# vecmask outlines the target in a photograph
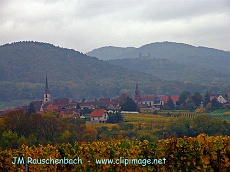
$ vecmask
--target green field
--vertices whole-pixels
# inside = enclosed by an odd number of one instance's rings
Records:
[[[222,113],[230,111],[230,109],[217,109],[219,110],[216,110],[210,113],[213,115],[218,114],[224,114]]]

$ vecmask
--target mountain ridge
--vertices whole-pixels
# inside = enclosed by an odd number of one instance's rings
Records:
[[[45,76],[47,71],[50,90],[53,98],[58,97],[67,97],[79,101],[83,98],[88,99],[92,99],[104,97],[113,97],[118,96],[122,93],[128,93],[132,98],[137,81],[140,86],[142,95],[147,94],[179,95],[184,90],[192,92],[199,91],[204,92],[208,89],[212,89],[216,92],[225,92],[230,88],[227,86],[215,86],[209,85],[175,81],[167,81],[156,77],[154,73],[149,73],[139,72],[112,64],[107,61],[100,60],[95,57],[91,57],[72,49],[58,47],[51,44],[31,41],[23,41],[4,45],[0,47],[0,101],[9,101],[21,99],[37,100],[42,99],[45,86]],[[169,63],[168,61],[163,63]]]
[[[151,46],[159,46],[156,48],[158,48],[164,44],[164,46],[167,45],[179,45],[184,47],[185,48],[194,48],[198,50],[199,49],[208,49],[212,51],[212,52],[216,52],[216,51],[224,53],[230,53],[229,51],[221,50],[214,48],[207,47],[203,46],[194,46],[189,44],[183,43],[173,42],[165,41],[163,42],[155,42],[147,44],[141,46],[136,48],[137,47],[132,47],[131,46],[132,50],[137,51],[137,55],[142,49],[142,51],[148,47]],[[114,48],[115,49],[122,49],[131,48],[129,47],[123,47],[109,46],[105,46],[103,47],[102,47],[94,49],[93,50],[86,53],[87,55],[97,57],[99,59],[104,60],[108,60],[119,59],[124,58],[123,54],[125,54],[124,52],[120,53],[120,56],[117,56],[117,54],[115,59],[113,55],[113,54],[108,58],[98,56],[98,54],[102,54],[104,52],[102,51],[107,51],[106,49]],[[98,52],[101,51],[103,52]],[[136,57],[131,57],[134,58]]]
[[[121,54],[115,58],[112,53],[111,57],[107,57],[107,61],[113,64],[149,74],[154,74],[156,76],[165,80],[170,80],[179,81],[183,82],[187,80],[193,82],[205,84],[206,83],[215,84],[222,83],[226,84],[230,84],[230,79],[229,75],[230,71],[229,64],[230,66],[230,52],[201,46],[196,47],[188,44],[171,42],[157,42],[144,45],[131,51]],[[164,59],[161,61],[167,61],[171,65],[165,65],[165,68],[162,68],[163,65],[157,66],[159,59]],[[97,54],[103,54],[104,49],[100,49],[101,52]],[[99,57],[95,55],[96,58],[103,59]],[[156,62],[154,65],[153,61]]]

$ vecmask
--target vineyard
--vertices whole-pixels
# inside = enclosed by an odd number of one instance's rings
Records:
[[[34,147],[35,146],[29,147],[24,145],[18,149],[12,149],[2,150],[0,153],[0,171],[19,171],[17,172],[25,171],[26,165],[24,164],[13,164],[14,157],[24,157],[25,159],[28,157],[35,159],[64,159],[62,158],[75,159],[80,158],[82,163],[76,164],[27,164],[29,171],[102,171],[100,172],[109,171],[143,171],[141,172],[150,171],[161,171],[165,172],[176,171],[186,171],[190,172],[192,171],[225,172],[230,171],[230,136],[209,136],[202,134],[194,138],[189,137],[179,138],[171,138],[164,140],[160,140],[155,143],[145,140],[141,142],[137,140],[133,141],[127,140],[94,141],[92,142],[77,142],[73,145],[69,144],[63,144],[54,146],[50,145]],[[96,163],[98,159],[107,159],[120,160],[123,159],[137,159],[136,164],[112,163],[102,164]],[[165,159],[165,163],[158,163],[149,164],[143,163],[155,159]]]

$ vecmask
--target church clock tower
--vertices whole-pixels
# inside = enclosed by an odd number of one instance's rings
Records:
[[[135,102],[138,103],[138,100],[140,96],[140,91],[138,87],[138,84],[136,84],[135,97]]]
[[[51,102],[51,96],[48,85],[48,80],[46,75],[46,83],[45,87],[44,98],[43,103],[46,104]]]

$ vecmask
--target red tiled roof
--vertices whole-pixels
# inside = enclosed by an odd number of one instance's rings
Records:
[[[107,110],[101,109],[95,109],[90,115],[90,117],[102,117],[103,115],[106,111]]]
[[[146,96],[142,96],[138,97],[142,99],[143,98],[152,98],[156,97],[152,95],[148,95]]]
[[[230,98],[230,92],[227,93],[227,98]]]
[[[143,99],[153,99],[156,97],[152,95],[147,95],[145,96],[141,96],[138,98]],[[161,95],[157,96],[159,97],[165,102],[169,101],[168,100],[168,98],[169,96]],[[174,101],[172,102],[174,102],[178,101],[179,97],[180,96],[170,96],[172,100]]]
[[[51,105],[53,106],[49,106],[44,109],[47,110],[49,111],[52,110],[58,110],[58,106],[56,105]]]
[[[211,101],[215,98],[217,98],[217,96],[210,96],[210,101]]]
[[[165,102],[169,101],[168,100],[169,96],[162,95],[158,96]],[[173,102],[177,102],[179,98],[179,96],[176,96],[174,95],[169,97],[173,100]]]
[[[173,101],[173,102],[177,102],[179,100],[179,96],[170,96]]]
[[[158,96],[164,101],[162,102],[167,102],[168,101],[168,97],[170,96],[161,95],[163,96]]]
[[[69,104],[69,99],[67,98],[57,98],[53,100],[53,105],[65,106]]]

